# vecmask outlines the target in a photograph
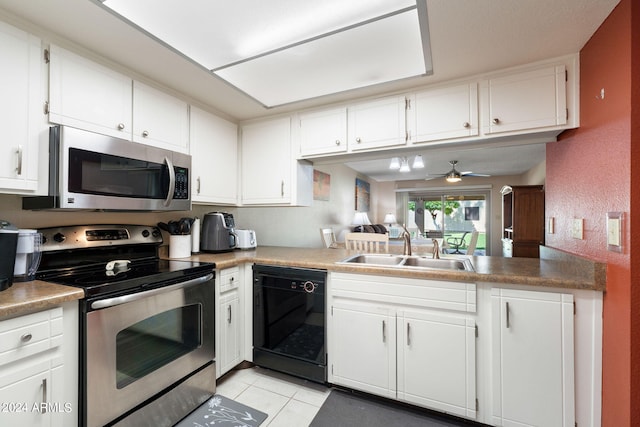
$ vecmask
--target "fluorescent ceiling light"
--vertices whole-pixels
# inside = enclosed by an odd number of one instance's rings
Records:
[[[324,0],[320,2],[301,2],[297,0],[245,0],[238,2],[216,2],[208,0],[105,0],[102,4],[116,14],[164,44],[227,81],[265,106],[270,107],[368,86],[432,73],[426,0]]]

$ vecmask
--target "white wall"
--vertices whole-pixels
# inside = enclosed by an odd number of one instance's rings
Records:
[[[345,166],[338,164],[334,165],[318,165],[313,168],[330,175],[330,195],[328,201],[314,200],[311,207],[239,207],[234,216],[237,228],[247,228],[256,230],[258,245],[304,247],[322,247],[319,228],[332,227],[337,238],[340,242],[345,231],[350,228],[350,224],[355,212],[355,178],[358,176],[371,184],[371,210],[369,214],[371,222],[378,222],[379,215],[378,216],[376,203],[378,190],[376,182],[365,177],[360,176],[353,170]]]

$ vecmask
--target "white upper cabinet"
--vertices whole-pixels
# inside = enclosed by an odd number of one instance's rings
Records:
[[[539,69],[492,78],[483,83],[486,87],[488,107],[483,124],[483,131],[487,134],[493,134],[507,132],[533,130],[566,125],[568,118],[566,86],[567,74],[565,65],[551,65]]]
[[[188,103],[134,80],[133,86],[133,141],[181,152],[188,153],[189,130]]]
[[[409,138],[407,126],[407,118],[406,111],[410,102],[405,96],[394,96],[357,104],[348,107],[348,137],[349,151],[359,151],[377,148],[401,146],[406,145]]]
[[[42,90],[42,81],[43,61],[40,39],[4,23],[0,22],[0,93],[0,116],[3,120],[3,136],[0,143],[0,191],[14,193],[30,194],[38,188],[38,161],[39,137],[47,131],[43,114],[44,94]],[[46,170],[41,175],[46,177]]]
[[[191,106],[190,111],[190,150],[192,157],[192,199],[193,203],[212,204],[228,204],[235,205],[238,201],[237,169],[238,165],[238,138],[237,125],[198,108]]]
[[[246,124],[241,126],[241,172],[242,204],[251,205],[310,205],[313,193],[313,166],[303,161],[297,161],[293,154],[291,132],[291,117],[283,117]]]
[[[412,140],[414,143],[435,141],[456,138],[479,136],[478,109],[478,86],[475,82],[446,87],[426,90],[417,93],[412,111],[415,116],[415,128]]]
[[[63,124],[103,134],[130,140],[132,133],[132,80],[128,77],[52,44],[50,48],[50,57],[49,120],[53,123]]]
[[[325,154],[343,153],[347,151],[347,107],[340,107],[332,109],[303,113],[298,115],[299,131],[300,155],[304,157]]]

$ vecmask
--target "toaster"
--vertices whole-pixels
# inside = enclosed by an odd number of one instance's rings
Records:
[[[254,230],[247,230],[237,229],[236,231],[237,239],[237,243],[236,247],[239,249],[252,249],[257,247],[256,235]]]

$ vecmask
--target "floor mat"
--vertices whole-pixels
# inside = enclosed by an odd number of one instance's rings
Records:
[[[178,423],[175,427],[202,427],[217,426],[240,427],[256,427],[262,424],[268,415],[262,412],[218,394],[216,394],[211,398]]]
[[[338,390],[332,390],[330,394],[311,423],[310,427],[337,427],[341,426],[358,427],[362,426],[371,427],[459,427],[474,424],[461,420],[455,419],[437,414],[411,408],[407,408],[380,399],[366,398],[362,396]]]

